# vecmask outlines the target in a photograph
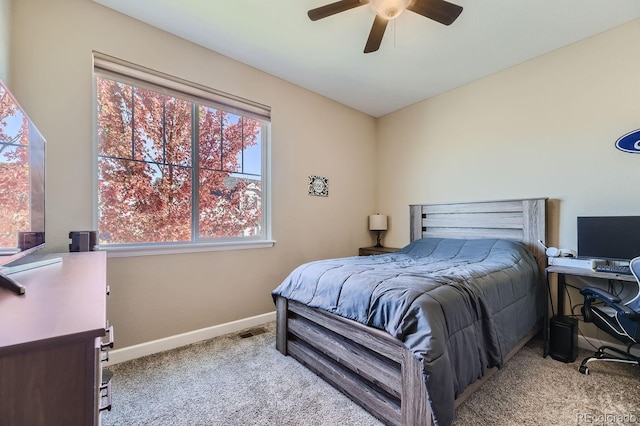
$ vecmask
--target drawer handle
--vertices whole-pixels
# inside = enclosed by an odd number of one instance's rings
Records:
[[[109,341],[105,343],[101,343],[101,350],[104,351],[108,349],[106,348],[113,348],[114,344],[114,333],[113,326],[109,326],[105,331],[108,333],[109,337]]]
[[[102,405],[100,404],[98,408],[99,412],[105,411],[106,410],[111,411],[112,404],[111,385],[111,381],[109,381],[105,384],[100,386],[100,391],[101,393],[106,390],[106,396],[105,394],[101,394],[101,404],[102,402],[102,398],[106,397],[107,399],[107,403],[106,405]]]

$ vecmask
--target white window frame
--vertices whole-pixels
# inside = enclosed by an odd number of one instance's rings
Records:
[[[93,56],[93,134],[94,144],[93,203],[94,207],[93,217],[94,229],[98,228],[98,148],[97,125],[97,99],[96,76],[112,79],[123,83],[145,88],[161,93],[179,93],[181,97],[202,104],[222,109],[228,112],[257,119],[265,124],[261,127],[261,140],[262,216],[264,231],[262,236],[241,237],[230,239],[219,239],[204,241],[193,240],[186,242],[147,243],[98,245],[96,249],[108,251],[108,257],[120,257],[230,250],[265,248],[272,247],[275,242],[272,238],[271,227],[271,195],[270,135],[271,110],[268,106],[203,86],[94,51]]]

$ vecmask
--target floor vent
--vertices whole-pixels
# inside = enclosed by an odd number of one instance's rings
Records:
[[[265,329],[263,328],[257,327],[259,328],[255,328],[244,331],[238,334],[242,339],[247,338],[259,335],[265,333]]]

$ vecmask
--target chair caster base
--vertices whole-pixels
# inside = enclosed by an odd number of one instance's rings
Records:
[[[631,345],[626,352],[610,346],[601,346],[594,355],[584,359],[578,369],[580,373],[587,375],[589,374],[589,369],[586,365],[590,362],[604,361],[607,362],[614,362],[628,364],[638,367],[640,367],[640,357],[634,355],[630,353]]]

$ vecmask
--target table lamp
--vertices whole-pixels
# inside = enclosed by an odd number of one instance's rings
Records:
[[[387,231],[387,216],[381,214],[369,215],[369,231],[376,231],[377,235],[377,243],[374,247],[383,247],[381,243],[380,235],[382,231]]]

